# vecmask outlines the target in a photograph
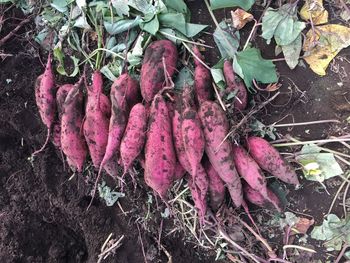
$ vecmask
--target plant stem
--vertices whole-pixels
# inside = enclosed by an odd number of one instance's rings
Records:
[[[340,121],[338,120],[321,120],[317,121],[305,122],[295,123],[279,124],[272,124],[267,126],[280,127],[284,127],[297,126],[310,125],[326,123],[340,123]]]
[[[350,141],[350,139],[322,139],[320,140],[301,141],[296,141],[288,143],[285,143],[273,144],[274,147],[283,147],[292,146],[303,145],[315,143],[328,143],[335,142]],[[350,158],[350,156],[346,155],[345,156]],[[320,148],[324,149],[323,147]]]
[[[173,38],[182,42],[190,43],[191,44],[205,47],[210,48],[214,48],[214,47],[204,44],[197,42],[196,42],[182,38],[178,37],[174,35],[169,34],[163,31],[159,30],[158,32],[163,35]]]
[[[182,42],[182,43],[187,50],[196,58],[199,62],[209,70],[210,70],[210,67],[201,60],[190,48],[185,42]]]

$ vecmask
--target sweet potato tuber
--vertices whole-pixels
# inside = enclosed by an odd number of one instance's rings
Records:
[[[103,158],[106,151],[107,142],[108,138],[108,126],[109,120],[105,110],[101,106],[100,100],[103,95],[102,91],[103,89],[103,82],[101,73],[98,71],[93,72],[93,80],[92,85],[87,87],[88,92],[88,96],[87,100],[85,120],[83,126],[84,135],[88,146],[92,161],[95,167],[95,168],[99,168]]]
[[[257,163],[252,159],[244,148],[235,144],[233,147],[233,157],[235,165],[239,175],[247,182],[249,186],[260,193],[263,197],[267,197],[267,188],[266,179]]]
[[[225,61],[224,64],[224,74],[227,86],[225,92],[227,95],[232,92],[237,92],[235,97],[234,100],[234,107],[240,110],[244,110],[247,106],[248,99],[248,95],[247,90],[243,82],[237,82],[235,78],[235,74],[232,65],[233,64],[229,61]]]
[[[82,172],[83,165],[85,161],[87,153],[87,146],[81,131],[84,116],[83,113],[83,94],[81,88],[81,79],[69,92],[64,102],[62,107],[61,126],[62,129],[61,134],[61,138],[62,152],[66,155],[68,164],[79,172]]]
[[[274,176],[283,181],[287,183],[293,184],[297,186],[300,184],[297,175],[295,171],[281,156],[278,151],[265,140],[263,138],[257,137],[252,136],[247,139],[247,144],[248,150],[253,159],[255,160],[262,169],[270,173]]]
[[[249,202],[261,207],[270,208],[274,208],[278,211],[281,212],[282,210],[280,201],[278,197],[269,189],[267,189],[267,194],[268,194],[266,198],[262,196],[259,192],[250,187],[248,184],[244,184],[243,187],[244,196]]]
[[[162,199],[165,199],[167,191],[173,182],[174,178],[176,159],[172,137],[171,121],[170,120],[167,106],[165,101],[159,93],[155,97],[151,105],[148,130],[145,151],[145,170],[144,174],[147,185],[151,187],[154,191],[158,193]]]
[[[203,166],[208,176],[209,184],[209,191],[210,205],[213,210],[213,211],[217,211],[219,209],[223,202],[225,198],[225,188],[224,183],[219,176],[210,162],[207,158],[203,158]]]
[[[145,142],[145,135],[147,123],[146,112],[145,108],[140,102],[132,108],[130,113],[128,122],[122,140],[121,139],[120,152],[121,160],[124,167],[124,173],[129,169],[133,161],[135,160],[142,150]]]
[[[212,85],[211,74],[209,70],[202,64],[200,62],[198,59],[194,58],[195,65],[194,80],[194,84],[196,96],[197,104],[198,105],[207,100],[213,100],[214,98],[213,90]],[[204,59],[198,48],[194,45],[193,51],[197,57],[203,61]]]
[[[150,44],[146,49],[143,62],[141,69],[140,84],[141,92],[143,97],[147,103],[151,102],[155,95],[161,90],[164,85],[166,75],[164,71],[165,67],[170,77],[174,74],[176,68],[177,60],[178,55],[176,47],[171,41],[167,40],[158,40]]]
[[[42,122],[44,123],[47,128],[47,136],[45,142],[41,148],[32,154],[34,156],[44,150],[49,140],[52,129],[53,124],[56,116],[56,110],[57,106],[55,98],[56,92],[56,88],[54,82],[54,77],[51,64],[51,54],[49,54],[47,62],[44,73],[37,78],[35,85],[35,96],[36,102]]]
[[[206,141],[205,150],[210,162],[218,173],[221,179],[225,182],[230,194],[232,200],[237,207],[241,205],[243,200],[242,193],[242,187],[241,182],[234,165],[232,154],[232,146],[229,141],[225,140],[225,137],[229,131],[228,120],[219,105],[214,102],[206,101],[200,106],[199,113],[199,117],[201,121],[203,129],[205,140]]]

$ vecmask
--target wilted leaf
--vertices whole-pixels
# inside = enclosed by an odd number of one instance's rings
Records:
[[[299,36],[301,32],[305,27],[305,23],[298,21],[296,5],[288,4],[284,4],[281,8],[277,9],[268,8],[262,20],[262,37],[267,40],[269,44],[273,36],[277,44],[281,46],[290,44]]]
[[[291,69],[293,69],[298,65],[299,59],[300,54],[302,46],[302,37],[300,34],[293,42],[288,45],[281,46],[286,62]]]
[[[193,75],[192,75],[190,70],[186,67],[185,67],[181,69],[175,80],[175,88],[180,90],[183,88],[184,84],[189,84],[187,85],[192,86],[194,82]]]
[[[303,20],[312,20],[313,24],[316,25],[323,24],[328,22],[328,11],[324,8],[323,4],[323,0],[306,0],[304,5],[303,6],[300,11],[300,15]]]
[[[339,250],[342,248],[343,242],[350,244],[350,217],[343,219],[339,219],[335,214],[329,214],[326,219],[324,219],[322,226],[315,226],[311,234],[311,238],[318,240],[325,241],[324,245],[328,251]]]
[[[314,219],[311,219],[299,217],[298,220],[292,228],[291,230],[292,230],[291,234],[293,235],[300,234],[306,234],[308,230],[314,223]]]
[[[238,29],[238,30],[244,27],[246,24],[254,19],[253,15],[239,8],[238,7],[235,11],[231,11],[232,23],[234,28]]]
[[[225,21],[223,21],[219,23],[221,30],[217,27],[213,35],[214,36],[214,40],[220,52],[222,58],[233,58],[235,55],[239,46],[239,44],[240,36],[238,31],[234,32],[232,32],[232,27],[230,30],[230,28]]]
[[[113,23],[112,23],[105,21],[104,22],[104,26],[107,32],[111,35],[119,34],[139,25],[141,21],[141,17],[139,16],[132,20],[127,19],[119,20]]]
[[[79,72],[79,59],[74,56],[70,56],[70,59],[72,59],[74,68],[72,73],[70,74],[67,73],[65,69],[64,60],[65,56],[60,46],[58,45],[53,49],[54,57],[57,59],[58,63],[57,67],[56,69],[59,74],[67,76],[72,77],[76,76]]]
[[[348,47],[350,44],[350,28],[348,27],[336,24],[327,24],[329,25],[317,26],[315,28],[315,32],[311,29],[307,32],[305,41],[303,47],[304,52],[305,50],[305,61],[309,64],[311,69],[317,74],[322,76],[326,74],[326,70],[329,64],[336,55],[344,48]]]
[[[120,198],[125,196],[125,194],[121,192],[117,192],[112,190],[109,186],[106,185],[105,181],[103,181],[102,184],[99,184],[98,187],[99,194],[100,198],[104,199],[106,203],[107,206],[113,206],[116,201]]]
[[[325,180],[342,174],[343,172],[340,166],[335,159],[333,153],[325,153],[319,152],[322,150],[317,146],[312,144],[303,146],[302,150],[300,155],[296,157],[297,161],[302,164],[303,168],[303,172],[306,179],[313,181],[323,182]]]
[[[90,30],[91,28],[87,21],[86,17],[84,13],[82,13],[82,15],[75,20],[74,27],[76,27],[81,28],[86,30]]]
[[[237,53],[234,59],[233,67],[235,72],[244,80],[245,84],[249,88],[251,88],[253,79],[264,84],[278,82],[278,77],[276,71],[275,65],[271,61],[263,59],[259,50],[255,48],[250,47],[246,49]]]
[[[252,6],[254,4],[255,0],[215,0],[210,0],[210,5],[212,9],[213,10],[223,8],[233,7],[237,6],[242,8],[245,10],[249,10]]]

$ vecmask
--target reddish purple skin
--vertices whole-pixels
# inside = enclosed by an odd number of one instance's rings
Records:
[[[174,176],[175,180],[179,180],[183,178],[186,173],[186,171],[178,161],[176,163]]]
[[[230,194],[232,200],[237,207],[241,206],[243,198],[242,195],[242,187],[241,182],[233,161],[232,150],[232,145],[228,140],[224,140],[229,131],[228,121],[225,114],[222,110],[219,105],[214,102],[208,101],[202,103],[198,113],[201,121],[206,143],[205,150],[210,162],[219,175],[221,179],[225,182]]]
[[[117,78],[112,85],[111,90],[116,91],[120,93],[120,96],[118,96],[118,99],[122,100],[126,100],[125,101],[128,107],[128,111],[135,105],[140,102],[141,102],[142,98],[141,97],[139,85],[136,79],[132,78],[128,73],[124,73]],[[120,105],[124,102],[123,101],[119,101],[119,105]]]
[[[167,40],[158,40],[151,43],[146,49],[141,69],[140,83],[141,93],[143,97],[147,103],[151,102],[156,94],[164,87],[165,80],[164,65],[166,66],[166,69],[170,77],[171,78],[175,72],[176,68],[178,53],[175,45],[171,41]],[[163,59],[164,57],[164,64],[163,63]]]
[[[225,198],[225,187],[224,183],[219,176],[210,162],[206,157],[203,161],[203,165],[206,172],[208,176],[209,184],[209,189],[210,205],[213,210],[213,211],[217,211],[221,206]]]
[[[182,166],[188,173],[192,174],[191,167],[191,166],[187,158],[187,156],[185,152],[184,140],[183,139],[181,127],[181,115],[178,108],[174,110],[174,115],[172,119],[172,131],[173,138],[176,154],[177,157],[179,162]]]
[[[146,184],[159,194],[162,199],[165,199],[167,191],[170,187],[174,179],[176,163],[176,158],[172,136],[172,128],[166,103],[162,96],[158,94],[154,99],[151,106],[147,138],[145,149],[145,170],[144,175]]]
[[[286,162],[275,148],[262,138],[253,136],[247,139],[247,145],[249,153],[252,157],[262,169],[268,172],[279,179],[287,183],[292,184],[297,186],[300,185],[297,175],[294,169]]]
[[[86,143],[81,131],[84,116],[83,111],[83,95],[81,90],[80,83],[74,86],[74,88],[70,90],[67,96],[62,108],[63,110],[61,118],[61,125],[62,129],[61,134],[61,144],[63,153],[66,155],[68,164],[79,172],[82,172],[84,162],[86,158],[87,152],[87,148]]]
[[[52,131],[52,141],[55,146],[59,149],[61,149],[61,124],[56,122],[57,123],[54,123]]]
[[[57,108],[55,96],[56,94],[56,88],[54,82],[54,77],[51,64],[51,55],[49,55],[48,58],[44,73],[37,78],[35,85],[35,95],[37,107],[38,107],[40,116],[43,122],[48,129],[51,129],[56,115],[56,110]]]
[[[248,93],[246,88],[243,82],[239,82],[237,83],[235,79],[235,73],[233,69],[232,64],[230,61],[225,61],[224,64],[224,74],[227,86],[225,91],[226,95],[237,90],[238,90],[236,96],[238,99],[235,98],[234,105],[235,108],[239,110],[243,110],[247,107],[248,99]]]
[[[87,87],[88,92],[88,96],[87,100],[85,120],[83,126],[84,135],[87,143],[92,161],[95,168],[99,168],[105,153],[107,144],[108,136],[108,128],[109,120],[104,111],[102,110],[100,97],[102,97],[103,84],[102,75],[98,70],[93,73],[93,81],[91,86]]]
[[[197,208],[199,216],[199,220],[203,226],[204,220],[204,219],[207,209],[206,195],[207,195],[209,185],[208,181],[208,177],[202,165],[199,165],[198,170],[196,176],[190,176],[188,182],[188,183],[195,206]]]
[[[137,103],[139,104],[134,105],[130,113],[128,122],[125,131],[124,135],[121,141],[120,152],[122,163],[124,167],[124,172],[128,170],[134,161],[138,156],[141,152],[144,146],[145,142],[147,123],[146,109],[141,103]]]
[[[252,159],[244,148],[240,146],[234,145],[233,148],[233,156],[235,165],[239,175],[248,183],[250,187],[259,192],[263,197],[267,197],[267,186],[266,179],[257,163]]]
[[[107,164],[110,166],[116,166],[118,162],[118,157],[120,150],[120,146],[127,123],[127,103],[125,97],[125,88],[128,84],[126,79],[120,76],[114,83],[111,89],[110,95],[111,99],[112,107],[111,117],[109,123],[108,141],[106,149],[101,166],[102,168]]]
[[[252,188],[247,184],[244,184],[243,189],[245,198],[251,203],[264,208],[274,208],[278,211],[281,212],[282,210],[280,201],[278,197],[269,189],[267,189],[267,194],[269,195],[265,198],[257,191]]]
[[[62,108],[66,98],[70,90],[74,88],[74,85],[72,84],[65,84],[61,86],[60,86],[57,91],[56,95],[57,109],[59,120],[61,119],[61,115],[63,110]]]
[[[203,102],[209,100],[213,100],[214,98],[214,91],[213,93],[211,74],[209,70],[204,66],[195,58],[194,59],[195,64],[194,81],[195,79],[194,85],[196,94],[197,104],[199,105]],[[204,62],[204,58],[197,47],[195,45],[193,49],[193,50],[196,56],[199,57]]]
[[[184,148],[186,156],[191,168],[192,175],[196,175],[198,167],[199,166],[204,153],[205,142],[204,137],[202,130],[200,121],[196,111],[191,108],[186,108],[182,114],[181,130],[183,141]]]

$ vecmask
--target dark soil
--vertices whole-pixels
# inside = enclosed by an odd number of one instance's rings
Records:
[[[128,215],[124,215],[119,206],[108,207],[100,200],[96,199],[87,212],[92,184],[85,177],[75,175],[72,180],[68,181],[72,174],[64,168],[60,153],[50,143],[44,152],[31,163],[28,159],[32,152],[40,147],[46,135],[46,130],[39,118],[34,99],[34,82],[44,69],[38,58],[38,50],[36,45],[27,41],[24,33],[33,29],[33,25],[27,25],[0,49],[1,53],[12,55],[2,60],[0,67],[0,240],[0,262],[96,262],[102,245],[111,232],[116,239],[125,234],[122,246],[115,253],[103,262],[144,262],[143,247],[149,262],[167,262],[164,252],[158,252],[159,218],[145,231],[140,223],[140,233],[135,222],[147,214],[146,202],[148,197],[145,186],[133,191],[131,186],[126,197],[121,200],[121,206]],[[325,119],[336,119],[345,120],[350,114],[350,95],[349,91],[350,79],[340,72],[350,73],[350,64],[345,60],[336,59],[333,68],[339,68],[341,72],[328,70],[328,75],[322,78],[318,77],[307,68],[298,67],[293,71],[289,70],[284,62],[277,62],[282,84],[281,95],[260,113],[261,120],[267,125],[286,117],[281,123],[301,122]],[[323,220],[337,188],[336,179],[326,185],[332,195],[327,195],[317,184],[303,181],[303,187],[299,190],[288,189],[289,209],[293,211],[312,215],[318,224]],[[202,251],[185,242],[182,234],[175,234],[161,238],[161,242],[172,256],[174,262],[214,262],[213,252]],[[283,134],[287,133],[306,139],[324,138],[329,135],[349,133],[349,127],[345,123],[338,125],[317,125],[277,130]],[[196,1],[189,4],[194,20],[204,23],[211,21],[204,6]],[[257,36],[257,45],[261,48],[265,58],[272,58],[274,47],[269,47]],[[207,50],[206,55],[207,60],[214,64],[218,58],[214,50]],[[261,92],[254,97],[257,101],[270,96],[268,92]],[[9,23],[1,33],[0,38],[15,27]],[[322,260],[328,257],[322,247],[316,247]],[[350,59],[350,50],[346,49],[338,56]],[[165,222],[164,229],[173,227],[171,222]],[[222,17],[226,14],[222,11],[216,14]],[[336,211],[342,212],[337,206]],[[257,9],[257,14],[262,11]]]

